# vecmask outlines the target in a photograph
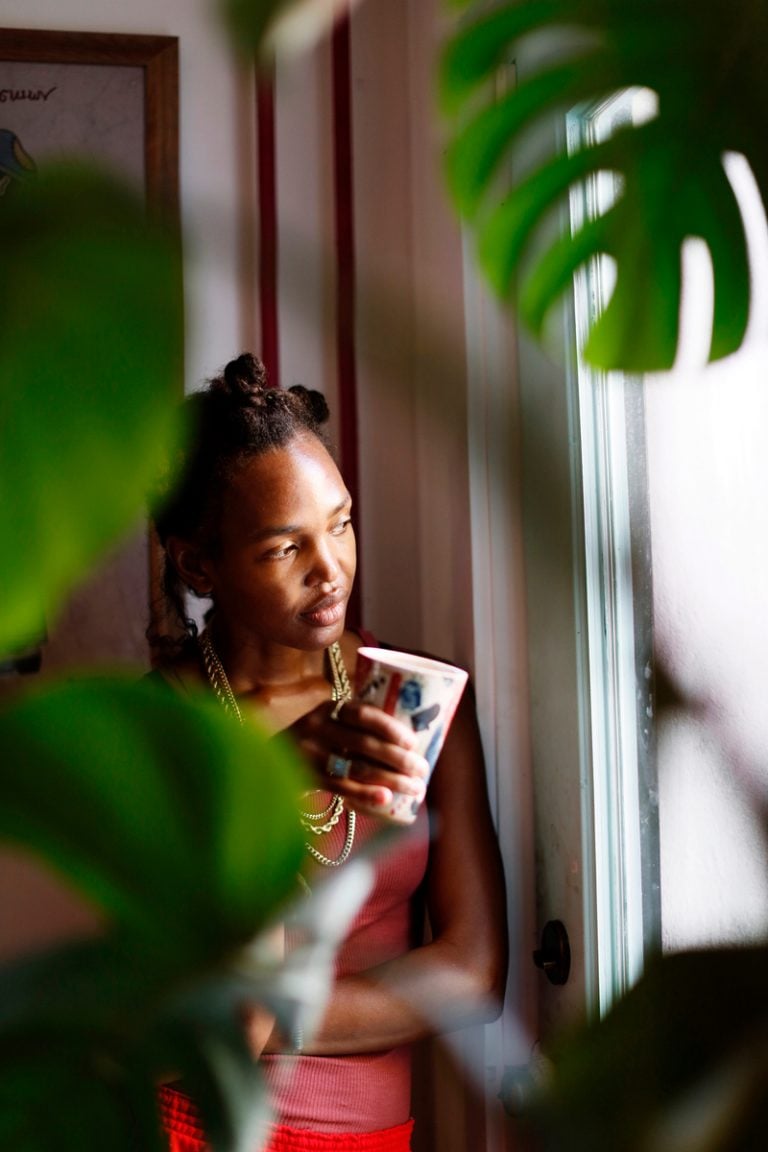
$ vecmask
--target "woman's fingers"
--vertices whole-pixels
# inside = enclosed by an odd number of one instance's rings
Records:
[[[390,775],[394,774],[423,780],[429,776],[429,766],[424,757],[414,750],[414,736],[405,725],[373,706],[347,702],[338,719],[332,721],[328,705],[320,706],[296,723],[290,731],[305,752],[325,771],[330,756],[362,763]],[[330,773],[343,779],[348,774],[340,762]],[[381,783],[391,783],[382,778]]]
[[[423,792],[425,783],[429,775],[429,766],[426,760],[417,753],[368,735],[350,730],[345,733],[340,733],[329,751],[325,751],[324,769],[329,776],[338,779],[353,778],[361,782],[380,785],[415,795]]]
[[[325,730],[331,748],[341,750],[344,756],[383,767],[388,771],[424,779],[429,775],[429,765],[422,755],[414,751],[415,737],[406,725],[390,716],[377,707],[350,701]]]
[[[325,764],[325,773],[335,784],[341,781],[387,789],[422,798],[425,792],[428,770],[422,770],[422,764],[426,769],[426,762],[420,761],[416,770],[408,773],[390,769],[378,762],[372,762],[354,754],[351,749],[344,749],[339,753],[330,753]]]
[[[392,792],[404,793],[420,801],[424,796],[430,769],[426,759],[413,750],[414,735],[406,726],[376,707],[347,700],[342,706],[323,704],[293,725],[293,734],[328,786],[342,795],[353,805],[375,809],[392,803]]]
[[[350,700],[332,705],[327,712],[327,723],[345,730],[349,729],[366,733],[388,743],[395,744],[407,749],[412,749],[416,742],[415,734],[405,724],[386,713],[382,709],[372,705]],[[335,738],[331,727],[331,738]]]

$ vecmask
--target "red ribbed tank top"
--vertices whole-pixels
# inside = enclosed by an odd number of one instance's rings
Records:
[[[365,1132],[396,1126],[409,1120],[411,1103],[411,1071],[409,1047],[400,1047],[374,1053],[344,1056],[264,1056],[261,1061],[272,1098],[276,1121],[293,1127],[331,1133]],[[372,892],[355,919],[348,936],[336,957],[336,977],[358,973],[406,953],[414,944],[414,897],[424,878],[428,858],[429,823],[424,803],[415,822],[376,861],[376,874]],[[358,813],[355,846],[356,851],[380,828],[380,822]],[[343,822],[323,839],[323,852],[331,858],[340,853],[346,832]]]

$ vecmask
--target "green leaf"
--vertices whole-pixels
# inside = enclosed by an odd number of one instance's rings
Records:
[[[236,725],[214,701],[179,697],[161,682],[105,680],[73,682],[32,692],[0,713],[0,740],[5,756],[0,782],[0,835],[38,851],[106,913],[104,934],[0,968],[0,1143],[3,1147],[72,1150],[89,1147],[161,1149],[154,1085],[170,1071],[182,1077],[200,1112],[211,1146],[224,1152],[245,1152],[259,1142],[269,1116],[261,1074],[249,1051],[242,1024],[242,1006],[259,1002],[276,1014],[288,1036],[299,1026],[310,1032],[321,1015],[332,980],[335,949],[369,889],[372,865],[362,856],[315,888],[311,899],[296,903],[296,874],[304,858],[303,833],[297,819],[299,796],[309,782],[290,745],[249,725]],[[278,917],[288,919],[300,945],[283,960],[256,935]]]
[[[265,0],[258,2],[251,0],[216,0],[224,23],[228,28],[235,44],[245,55],[252,55],[261,51],[265,36],[277,13],[284,9],[291,0]]]
[[[198,990],[196,1002],[188,1001],[185,1015],[174,1020],[170,1029],[164,1028],[164,1049],[183,1079],[184,1093],[193,1101],[208,1142],[218,1152],[249,1152],[262,1147],[271,1115],[270,1102],[261,1070],[247,1046],[245,1032],[239,1010],[246,998],[246,992],[241,987],[239,1005],[228,998],[223,1009],[212,1013],[208,997],[221,983],[211,986],[202,985]],[[199,1013],[193,1011],[197,1003],[203,1010]]]
[[[160,1152],[155,1086],[157,1074],[149,1041],[169,974],[158,965],[156,953],[143,950],[139,941],[113,936],[56,949],[0,968],[0,1147],[63,1150],[104,1146]]]
[[[768,950],[764,947],[672,954],[650,964],[643,978],[602,1021],[567,1038],[553,1054],[552,1080],[530,1106],[529,1118],[544,1141],[543,1149],[559,1152],[592,1152],[596,1149],[620,1149],[630,1152],[742,1152],[763,1147],[768,1116],[768,988],[765,981]]]
[[[348,864],[313,884],[311,899],[298,901],[290,908],[285,922],[293,941],[291,949],[276,965],[266,959],[261,941],[257,940],[246,946],[233,960],[233,971],[242,980],[247,980],[254,998],[276,1016],[283,1034],[289,1036],[300,1030],[309,1038],[319,1027],[333,980],[336,951],[345,938],[374,881],[373,856],[389,839],[388,830],[381,830]]]
[[[616,290],[587,342],[586,357],[600,368],[645,371],[669,368],[676,355],[681,287],[681,248],[687,237],[703,238],[711,254],[716,281],[711,360],[735,352],[744,338],[749,313],[750,283],[743,221],[721,161],[724,151],[745,153],[766,201],[768,186],[762,118],[755,112],[768,101],[764,48],[768,38],[768,2],[756,0],[736,11],[723,0],[703,6],[687,0],[503,0],[494,6],[471,3],[442,55],[440,83],[443,108],[453,117],[445,171],[458,208],[476,230],[480,263],[492,286],[504,298],[516,292],[522,318],[539,337],[548,314],[581,265],[603,253],[616,261]],[[544,154],[531,171],[516,163],[516,149],[525,134],[576,106],[594,105],[623,88],[651,88],[659,98],[658,116],[649,124],[625,127],[609,142],[585,148],[574,158]],[[568,197],[578,183],[609,170],[620,178],[623,196],[598,226],[588,221],[580,234],[542,244],[543,230],[555,211],[567,217]],[[528,73],[522,63],[517,86],[508,91],[510,66],[523,44],[539,46]]]
[[[447,42],[442,56],[440,94],[443,107],[449,113],[461,113],[467,98],[501,69],[509,65],[514,57],[511,48],[518,40],[534,32],[548,27],[568,16],[560,0],[529,0],[525,3],[501,3],[489,10],[487,5],[467,2],[461,5],[471,11],[463,18],[460,33]],[[578,0],[572,0],[570,7],[575,17],[579,7]]]
[[[50,1040],[33,1048],[21,1045],[14,1058],[0,1061],[0,1146],[14,1152],[47,1152],[54,1149],[64,1152],[103,1147],[113,1152],[162,1152],[168,1145],[161,1137],[151,1086],[146,1084],[140,1101],[123,1084],[117,1085],[100,1075],[81,1045]]]
[[[243,1006],[258,1002],[276,1015],[284,1036],[302,1028],[309,1037],[321,1018],[333,978],[335,951],[371,886],[373,874],[370,843],[362,856],[317,884],[311,899],[300,899],[286,910],[291,933],[302,944],[282,959],[265,937],[234,953],[225,933],[202,965],[183,940],[176,943],[184,955],[174,960],[146,936],[123,927],[97,939],[72,944],[0,968],[0,1146],[60,1149],[96,1147],[110,1137],[109,1148],[157,1148],[158,1120],[154,1086],[172,1071],[194,1102],[211,1146],[224,1152],[247,1152],[260,1144],[270,1112],[261,1072],[250,1053],[242,1021]],[[49,1118],[59,1118],[56,1140]]]
[[[323,35],[330,31],[336,18],[349,11],[351,0],[217,0],[223,21],[229,30],[235,47],[248,58],[256,56],[265,61],[270,61],[278,50],[282,53],[305,50]]]
[[[96,559],[137,523],[145,505],[146,493],[168,447],[178,403],[182,346],[180,272],[178,242],[148,221],[143,202],[108,175],[74,165],[42,171],[3,203],[0,224],[5,269],[0,288],[0,426],[3,430],[3,450],[0,456],[0,566],[4,575],[0,603],[0,652],[9,652],[37,638],[45,625],[52,622],[65,596]]]
[[[26,1138],[34,1148],[80,1149],[100,1146],[161,1151],[166,1142],[161,1142],[156,1085],[172,1068],[194,1095],[215,1148],[241,1149],[245,1136],[251,1137],[251,1149],[263,1131],[268,1109],[260,1073],[249,1051],[236,1001],[214,995],[206,999],[204,1013],[197,1012],[191,991],[198,987],[188,958],[186,971],[172,976],[157,963],[157,953],[129,934],[67,947],[0,970],[0,1145],[14,1148]],[[204,972],[197,1003],[223,979]],[[184,1010],[179,1009],[179,989],[184,988]]]
[[[534,77],[530,82],[500,97],[482,109],[453,141],[446,154],[447,174],[458,206],[462,212],[470,216],[479,211],[482,200],[499,166],[510,157],[512,145],[531,117],[552,106],[571,106],[585,99],[599,84],[601,67],[605,91],[609,92],[617,86],[606,70],[601,56],[595,53],[555,67]]]
[[[147,937],[155,936],[158,947],[183,962],[185,950],[200,959],[224,940],[234,945],[251,937],[293,890],[303,851],[303,839],[296,815],[299,791],[306,784],[303,770],[288,743],[267,736],[253,725],[237,726],[212,701],[191,702],[149,681],[72,682],[32,694],[0,715],[0,741],[5,755],[0,781],[0,834],[41,852],[115,922]]]

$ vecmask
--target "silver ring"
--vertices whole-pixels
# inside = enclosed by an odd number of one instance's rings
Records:
[[[334,704],[329,717],[334,721],[339,721],[342,709],[346,702],[346,699],[342,697]]]
[[[331,753],[328,757],[326,763],[326,774],[332,778],[341,779],[345,779],[349,777],[353,761],[341,755]]]

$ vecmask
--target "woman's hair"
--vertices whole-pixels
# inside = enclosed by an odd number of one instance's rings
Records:
[[[161,483],[152,500],[152,513],[157,535],[164,549],[170,535],[199,540],[214,550],[218,542],[218,526],[222,497],[233,477],[248,460],[287,444],[298,434],[310,432],[326,444],[322,429],[330,414],[323,394],[297,385],[287,390],[268,386],[264,364],[249,352],[228,363],[221,374],[208,381],[206,387],[190,395],[183,403],[183,412],[188,422],[186,440],[169,470],[169,478]],[[162,583],[162,589],[175,625],[181,625],[182,639],[196,635],[196,625],[188,616],[184,596],[186,589],[166,553]],[[167,646],[174,639],[161,636],[151,626],[149,633],[150,642]]]

